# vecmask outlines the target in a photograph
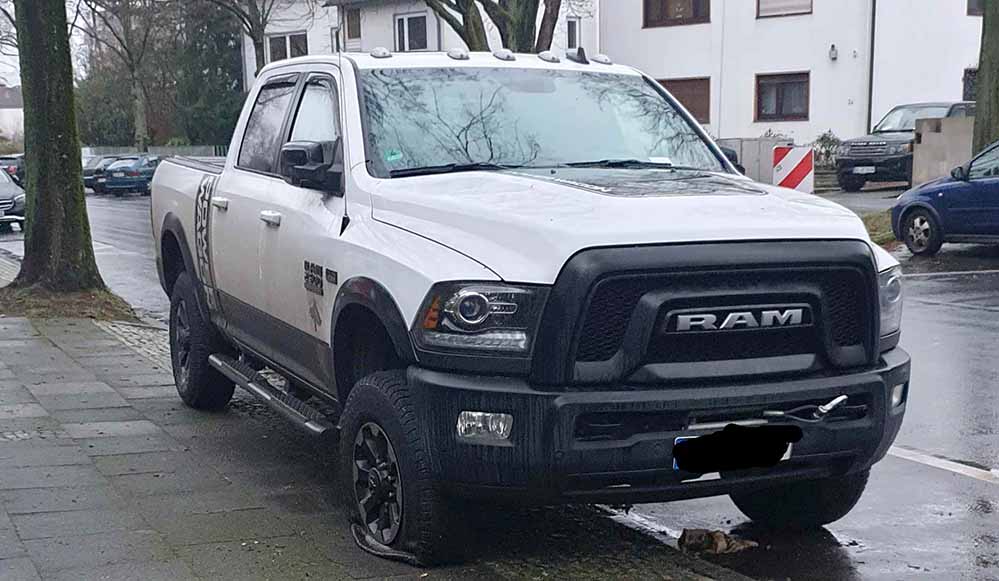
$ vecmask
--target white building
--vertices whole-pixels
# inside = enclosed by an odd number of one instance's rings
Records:
[[[9,141],[18,142],[23,140],[24,134],[24,116],[22,92],[20,87],[10,87],[0,84],[0,141]]]
[[[980,0],[603,0],[600,12],[601,50],[618,62],[634,65],[664,83],[705,125],[710,133],[720,138],[754,138],[769,132],[784,135],[804,144],[830,129],[841,139],[866,134],[870,118],[875,123],[894,105],[913,102],[962,100],[964,70],[977,67],[981,34]]]
[[[460,37],[421,0],[325,0],[327,6],[309,10],[304,1],[276,9],[267,30],[268,38],[265,48],[267,62],[301,55],[331,53],[339,49],[347,51],[369,51],[376,47],[384,47],[394,51],[445,51],[455,47],[466,47]],[[598,17],[600,0],[563,0],[563,6],[555,33],[552,49],[558,52],[581,46],[591,55],[600,52]],[[246,37],[244,44],[244,68],[247,73],[247,87],[251,84],[256,69],[253,43]],[[484,13],[483,19],[493,49],[500,48],[499,34]]]

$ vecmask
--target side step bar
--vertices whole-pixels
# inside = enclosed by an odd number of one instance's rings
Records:
[[[231,357],[221,354],[214,354],[209,357],[209,362],[213,367],[244,389],[259,399],[309,434],[316,436],[321,436],[337,428],[321,413],[304,402],[276,388],[268,381],[249,366]]]

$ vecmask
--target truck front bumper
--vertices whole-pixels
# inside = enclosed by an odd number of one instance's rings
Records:
[[[614,386],[601,391],[539,390],[518,378],[459,375],[411,367],[408,374],[411,389],[418,395],[418,414],[428,440],[433,476],[446,491],[463,496],[515,499],[519,502],[549,503],[570,502],[647,503],[728,494],[734,491],[765,487],[794,480],[830,477],[865,470],[884,457],[900,429],[906,406],[910,365],[908,354],[897,348],[883,354],[877,368],[848,375],[758,383],[672,387]],[[762,416],[763,410],[786,410],[806,403],[825,402],[844,394],[850,397],[848,405],[856,406],[850,416],[832,416],[822,423],[802,426],[803,438],[793,445],[791,457],[775,467],[728,473],[711,480],[673,470],[672,450],[676,437],[711,433],[690,431],[690,424],[721,423]],[[486,444],[464,440],[456,434],[457,417],[463,410],[512,414],[513,428],[508,441]],[[905,385],[902,403],[892,408],[890,397],[893,386]]]

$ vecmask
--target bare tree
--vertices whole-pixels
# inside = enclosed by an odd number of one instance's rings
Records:
[[[319,0],[198,0],[213,4],[225,9],[235,17],[241,24],[245,33],[253,43],[255,56],[256,72],[260,71],[266,63],[266,34],[268,25],[286,18],[286,14],[292,14],[301,20],[308,21],[314,17],[317,9],[327,4]]]
[[[425,0],[428,6],[457,33],[472,51],[489,50],[487,34],[482,19],[483,12],[497,29],[503,46],[517,52],[541,52],[551,49],[560,14],[564,6],[575,15],[581,16],[591,13],[593,0]],[[541,15],[540,27],[538,21],[539,11]]]
[[[141,151],[147,151],[150,140],[147,118],[147,98],[143,82],[143,77],[146,61],[152,51],[155,30],[170,30],[166,20],[171,17],[170,0],[80,0],[88,13],[87,17],[77,19],[75,27],[89,37],[95,45],[105,48],[124,64],[129,76],[133,101],[134,134],[135,146]]]
[[[105,289],[95,262],[84,196],[79,142],[75,115],[73,78],[66,10],[63,0],[14,0],[22,86],[24,95],[27,211],[24,261],[14,287],[39,287],[56,291]],[[9,11],[3,10],[2,17],[10,17]]]
[[[999,138],[999,1],[992,0],[983,3],[983,26],[978,73],[976,78],[977,104],[974,132],[974,149],[976,153]]]

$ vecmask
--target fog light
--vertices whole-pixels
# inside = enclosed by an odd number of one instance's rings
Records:
[[[904,395],[905,389],[905,384],[894,386],[891,393],[891,407],[893,408],[898,407],[902,403]]]
[[[513,419],[511,414],[468,411],[463,411],[458,415],[457,426],[457,432],[460,437],[469,439],[490,440],[508,440],[511,432]]]

